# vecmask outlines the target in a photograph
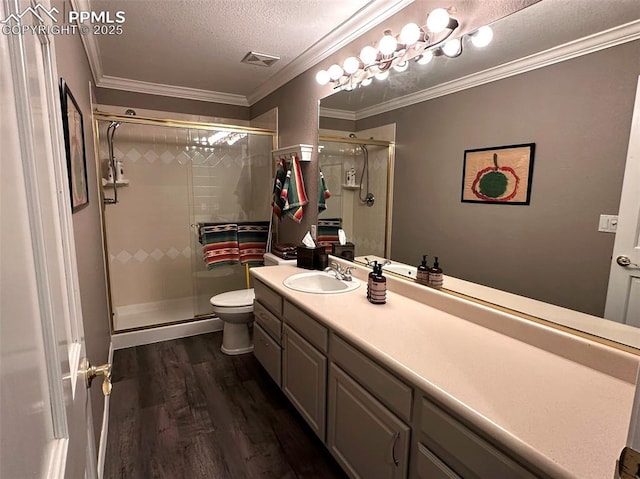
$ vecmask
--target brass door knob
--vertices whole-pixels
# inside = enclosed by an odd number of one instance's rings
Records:
[[[104,395],[106,396],[110,395],[112,388],[111,378],[112,372],[112,366],[109,362],[100,366],[92,366],[86,357],[82,361],[81,370],[85,375],[86,388],[90,388],[94,378],[98,376],[103,376],[102,390]]]

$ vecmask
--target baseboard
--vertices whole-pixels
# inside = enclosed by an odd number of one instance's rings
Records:
[[[223,322],[218,318],[212,318],[203,320],[158,327],[135,331],[112,334],[112,345],[114,350],[169,340],[223,330]]]
[[[110,396],[105,396],[104,403],[102,425],[99,444],[97,468],[98,479],[103,479],[104,475],[104,466],[106,454],[108,435],[109,417]],[[113,350],[114,352],[113,342],[110,343],[108,358],[108,363],[113,365]]]

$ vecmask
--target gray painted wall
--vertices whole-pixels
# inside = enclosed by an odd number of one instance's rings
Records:
[[[305,190],[309,199],[309,204],[304,207],[304,217],[299,225],[287,217],[283,218],[279,225],[279,242],[290,242],[299,243],[302,238],[311,225],[317,223],[318,165],[317,149],[318,131],[318,104],[322,89],[315,81],[315,68],[295,78],[251,108],[251,117],[254,118],[274,108],[278,107],[279,146],[283,147],[298,144],[310,144],[315,145],[311,162],[302,165],[302,170],[305,181]]]
[[[249,107],[207,102],[202,101],[124,91],[104,88],[96,88],[96,103],[107,105],[154,110],[204,116],[212,116],[224,118],[244,120],[249,120]]]
[[[422,254],[439,256],[442,268],[450,275],[597,315],[603,315],[614,235],[597,231],[599,214],[617,214],[628,144],[635,90],[640,72],[640,40],[555,65],[359,121],[357,130],[394,122],[397,126],[397,138],[392,239],[392,258],[417,265]],[[460,203],[464,149],[536,142],[530,206],[518,206]]]
[[[89,194],[89,205],[73,215],[73,222],[86,345],[86,355],[93,364],[99,365],[107,362],[110,339],[110,331],[106,291],[104,259],[103,255],[99,197],[97,189],[93,136],[91,121],[90,82],[93,82],[87,58],[79,36],[59,35],[55,37],[56,58],[58,73],[67,83],[83,114]],[[98,446],[102,424],[104,399],[98,380],[90,391],[96,447]],[[63,2],[52,2],[59,10],[63,12]]]

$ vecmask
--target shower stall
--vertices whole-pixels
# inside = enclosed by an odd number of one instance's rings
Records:
[[[218,293],[247,287],[246,266],[239,264],[222,265],[208,270],[205,263],[199,233],[199,224],[269,221],[272,171],[271,152],[275,147],[275,131],[244,127],[98,114],[94,125],[98,134],[98,149],[104,204],[104,230],[113,331],[122,332],[207,318],[212,316],[209,298]]]
[[[346,138],[319,136],[319,165],[331,195],[326,204],[326,209],[319,214],[319,224],[326,219],[340,219],[349,240],[355,244],[356,255],[376,255],[382,257],[389,257],[390,249],[390,231],[393,179],[394,143],[381,140],[358,138],[353,134]],[[355,171],[355,185],[346,182],[349,171]]]

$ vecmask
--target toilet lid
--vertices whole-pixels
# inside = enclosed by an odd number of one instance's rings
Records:
[[[214,296],[210,299],[210,303],[215,306],[226,307],[239,307],[252,305],[255,297],[254,289],[249,289],[239,290],[222,293]]]

